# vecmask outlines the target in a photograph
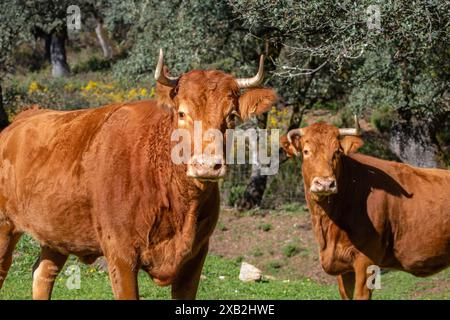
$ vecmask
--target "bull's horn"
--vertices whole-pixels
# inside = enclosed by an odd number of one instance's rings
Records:
[[[163,52],[162,47],[160,50],[158,62],[155,71],[155,80],[163,85],[171,87],[176,87],[179,79],[179,77],[171,77],[166,75],[163,69],[164,65],[163,56]]]
[[[355,124],[355,128],[347,128],[339,129],[339,134],[342,136],[350,135],[353,136],[359,136],[361,133],[361,131],[358,119],[356,115],[354,117]]]
[[[304,133],[302,129],[303,128],[296,128],[298,129],[293,129],[288,132],[287,137],[288,140],[291,145],[292,143],[292,137],[296,135],[300,136],[300,137],[305,134]]]
[[[236,79],[239,88],[249,88],[259,86],[262,82],[264,78],[264,55],[261,55],[260,58],[259,69],[257,73],[254,77],[250,78],[242,78]]]

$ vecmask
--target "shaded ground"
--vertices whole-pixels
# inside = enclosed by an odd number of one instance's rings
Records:
[[[239,261],[243,260],[256,266],[265,274],[273,276],[277,279],[290,280],[306,277],[322,283],[334,283],[334,278],[325,274],[320,266],[317,249],[312,230],[309,214],[303,207],[294,207],[289,210],[271,211],[265,210],[250,212],[240,215],[232,210],[223,210],[219,220],[218,226],[213,235],[210,246],[210,252],[219,256]]]
[[[218,225],[211,240],[210,253],[238,262],[245,261],[252,264],[263,271],[263,275],[273,276],[276,280],[287,281],[295,281],[301,279],[310,279],[316,283],[333,286],[337,291],[337,285],[334,277],[327,275],[321,268],[318,256],[318,251],[311,225],[309,213],[304,206],[294,205],[288,205],[282,210],[257,210],[240,214],[233,210],[227,209],[222,210]],[[375,293],[375,298],[390,299],[446,299],[450,298],[450,269],[427,278],[418,278],[403,272],[391,272],[382,274],[382,290]]]

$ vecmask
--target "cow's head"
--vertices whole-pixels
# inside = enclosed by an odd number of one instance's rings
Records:
[[[301,155],[303,159],[302,164],[302,172],[306,190],[310,192],[314,200],[318,200],[324,197],[338,193],[338,180],[341,173],[341,159],[343,154],[346,155],[355,152],[363,145],[363,141],[358,137],[360,133],[360,129],[356,115],[355,120],[356,128],[346,129],[339,129],[334,126],[324,123],[317,123],[304,128],[294,129],[289,131],[286,137],[289,143],[282,145],[288,155]]]
[[[163,54],[161,49],[154,77],[157,81],[157,96],[159,104],[170,107],[174,110],[177,123],[177,128],[190,130],[191,137],[194,137],[194,122],[199,121],[202,126],[202,131],[205,132],[210,129],[215,129],[221,132],[222,138],[227,128],[234,128],[236,117],[246,121],[250,116],[260,114],[269,110],[276,100],[276,94],[273,89],[261,88],[255,88],[262,83],[264,75],[263,56],[261,56],[258,73],[252,78],[236,79],[231,75],[215,70],[196,70],[185,73],[178,77],[170,77],[163,61]],[[224,156],[216,157],[206,157],[202,154],[192,154],[187,165],[187,175],[201,180],[214,180],[224,177],[226,170]],[[211,140],[201,138],[203,147],[210,144]],[[222,139],[222,150],[225,150],[225,139]],[[247,89],[243,93],[240,89]]]

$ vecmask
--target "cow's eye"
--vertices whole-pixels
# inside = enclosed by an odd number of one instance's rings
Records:
[[[179,119],[184,120],[185,116],[185,113],[181,111],[179,112],[178,113]]]
[[[304,148],[303,153],[305,156],[309,155],[309,150],[305,149]]]

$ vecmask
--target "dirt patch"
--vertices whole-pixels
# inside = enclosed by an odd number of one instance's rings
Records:
[[[450,293],[450,283],[449,279],[444,279],[440,277],[437,278],[432,280],[433,281],[428,281],[418,282],[417,285],[418,290],[412,293],[412,298],[415,299],[419,299],[425,297],[423,296],[436,295],[440,295],[444,293]]]
[[[309,213],[303,209],[297,212],[271,211],[257,211],[252,214],[239,215],[236,211],[223,209],[217,227],[211,239],[210,248],[210,253],[238,261],[245,261],[256,266],[266,274],[282,280],[292,280],[306,277],[322,283],[335,283],[335,278],[326,274],[322,269],[319,262],[318,250],[312,229]]]

